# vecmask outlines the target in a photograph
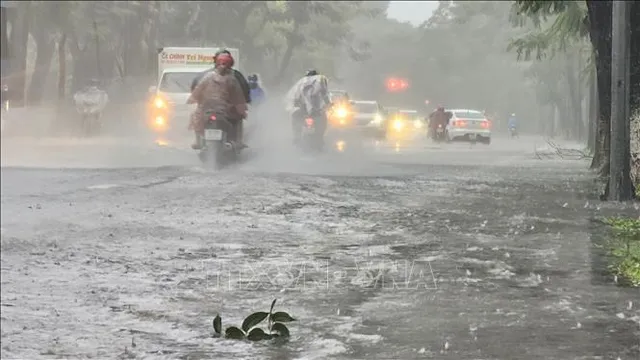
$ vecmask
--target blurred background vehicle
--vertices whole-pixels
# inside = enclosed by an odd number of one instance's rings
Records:
[[[474,142],[478,141],[487,145],[491,143],[491,124],[490,122],[481,111],[466,109],[447,109],[448,113],[452,114],[446,129],[446,135],[447,141],[467,141]]]

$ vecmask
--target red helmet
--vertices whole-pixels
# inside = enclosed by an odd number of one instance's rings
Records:
[[[216,56],[215,60],[215,64],[218,65],[222,65],[226,66],[230,68],[234,66],[234,61],[233,57],[229,54],[225,53],[223,53]]]

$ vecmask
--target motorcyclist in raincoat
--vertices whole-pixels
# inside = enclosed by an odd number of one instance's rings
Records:
[[[224,114],[235,127],[235,142],[242,146],[242,134],[241,121],[246,117],[247,105],[242,89],[232,72],[232,68],[234,61],[230,54],[221,54],[216,57],[216,63],[215,70],[205,75],[198,83],[187,102],[188,104],[197,103],[197,109],[192,117],[189,128],[195,131],[196,141],[191,147],[195,149],[200,149],[202,145],[201,141],[204,131],[204,115],[205,111],[212,111],[218,114]]]
[[[74,101],[77,110],[84,120],[88,117],[93,116],[99,119],[109,100],[109,98],[106,92],[99,88],[100,84],[100,81],[96,79],[91,79],[85,87],[74,94]]]
[[[511,130],[515,130],[517,127],[517,122],[516,115],[517,114],[513,113],[509,116],[508,121],[508,129]]]
[[[247,79],[250,90],[250,96],[253,105],[257,106],[265,101],[265,94],[264,89],[260,86],[259,79],[257,74],[249,75]]]
[[[247,80],[241,72],[236,69],[232,68],[231,71],[239,83],[243,92],[244,97],[247,104],[250,104],[252,101],[250,94],[250,88]],[[191,88],[192,93],[197,85],[205,75],[214,71],[215,69],[215,65],[214,67],[200,73],[196,76],[192,82]],[[228,54],[230,57],[231,55],[230,51],[224,49],[217,52],[214,57],[214,61],[219,55],[224,54]]]
[[[436,130],[439,124],[444,128],[448,123],[449,118],[443,106],[438,106],[436,110],[429,115],[429,129],[431,133],[432,137],[435,136]]]
[[[309,70],[304,77],[297,82],[289,91],[286,97],[286,108],[290,115],[293,135],[294,143],[299,143],[300,138],[304,121],[307,117],[311,117],[315,120],[316,128],[323,138],[327,125],[327,111],[331,106],[331,102],[329,97],[328,82],[326,76],[318,74],[317,70]]]
[[[246,104],[250,104],[252,101],[250,94],[250,88],[248,83],[243,74],[239,71],[237,69],[231,68],[231,72],[240,85]],[[214,67],[203,72],[197,75],[192,82],[191,87],[191,92],[193,92],[198,84],[206,75],[215,71],[216,67]],[[241,147],[247,147],[247,145],[241,142],[243,131],[243,119],[234,119],[237,123],[237,128],[239,135],[240,133],[239,139]],[[222,54],[227,54],[233,59],[231,53],[226,48],[217,52],[214,56],[214,61]],[[196,109],[191,118],[201,116]]]

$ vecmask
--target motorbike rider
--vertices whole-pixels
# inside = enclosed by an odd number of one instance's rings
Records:
[[[250,89],[250,97],[255,106],[264,102],[265,98],[265,94],[264,89],[260,86],[259,79],[257,74],[252,74],[247,77],[248,84]]]
[[[232,68],[234,60],[230,53],[222,53],[216,56],[214,71],[206,74],[198,83],[187,102],[188,104],[197,103],[198,105],[197,109],[192,116],[189,129],[195,131],[196,141],[192,146],[193,149],[200,149],[202,145],[200,140],[204,132],[204,112],[210,110],[217,114],[224,114],[229,120],[234,127],[235,138],[235,142],[243,147],[241,122],[246,117],[247,107],[247,102],[237,78],[233,75]]]
[[[508,119],[508,128],[510,131],[515,130],[517,126],[516,115],[515,113],[511,113]]]
[[[323,141],[327,125],[327,109],[331,107],[331,102],[329,97],[328,80],[326,76],[319,74],[316,70],[312,69],[306,72],[305,76],[296,83],[290,90],[287,96],[288,103],[287,108],[290,114],[294,143],[298,144],[302,134],[303,123],[306,117],[311,117],[315,120],[316,129],[320,134]]]
[[[74,94],[74,101],[77,109],[81,109],[87,106],[94,107],[99,117],[108,102],[109,98],[106,92],[100,89],[100,81],[95,78],[91,78],[83,88]]]
[[[438,106],[436,110],[429,115],[429,127],[433,138],[436,136],[436,130],[439,124],[444,128],[448,123],[449,118],[443,106]]]
[[[231,68],[231,72],[238,82],[242,90],[246,103],[250,104],[252,101],[250,94],[250,88],[247,80],[241,72],[236,69]],[[216,67],[215,66],[197,75],[192,82],[191,87],[191,92],[193,92],[199,82],[209,73],[214,72]],[[214,56],[214,63],[216,58],[222,54],[227,54],[233,59],[232,55],[230,51],[226,49],[222,49],[217,52]],[[243,133],[243,124],[242,119],[234,119],[237,123],[238,127],[237,129],[240,135]],[[248,146],[240,141],[240,146],[245,148]],[[195,113],[191,116],[198,116]],[[242,138],[242,135],[237,141]]]
[[[247,80],[241,72],[236,69],[232,68],[231,70],[235,78],[236,78],[240,85],[247,104],[251,104],[250,88]],[[191,88],[192,93],[197,85],[205,75],[214,71],[216,67],[215,66],[197,75],[192,82]],[[222,54],[226,54],[232,56],[229,50],[224,49],[217,52],[214,56],[214,62],[217,57]]]

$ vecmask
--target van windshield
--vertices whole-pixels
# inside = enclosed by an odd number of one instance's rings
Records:
[[[163,74],[160,84],[159,90],[163,92],[170,93],[191,93],[191,84],[195,78],[199,75],[199,73],[191,72],[168,72]]]

